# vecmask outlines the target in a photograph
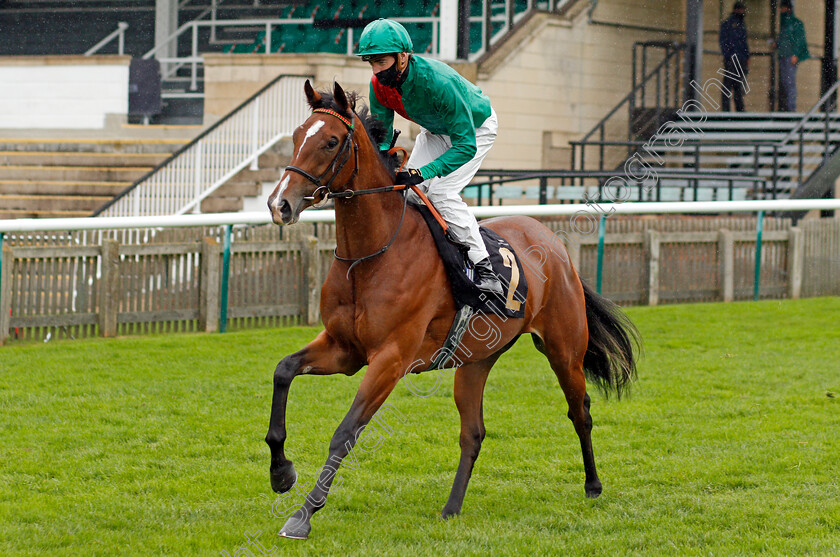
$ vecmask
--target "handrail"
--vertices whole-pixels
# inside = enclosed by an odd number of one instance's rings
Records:
[[[805,124],[816,111],[822,105],[833,95],[834,95],[840,85],[840,80],[837,80],[832,86],[800,120],[788,134],[786,137],[779,141],[780,146],[786,143],[796,135],[796,134]]]
[[[301,91],[304,80],[312,76],[284,75],[275,78],[221,119],[95,212],[91,216],[115,216],[169,214],[182,214],[197,208],[201,201],[247,166],[256,162],[259,156],[284,137],[289,137],[297,125],[308,117],[308,110]]]
[[[669,62],[671,58],[677,55],[682,50],[678,48],[670,53],[657,64],[655,68],[648,73],[631,91],[616,104],[614,108],[609,111],[580,141],[585,142],[598,130],[605,125],[606,121],[616,113],[624,104],[629,102],[634,99],[637,92],[646,86],[649,81],[653,79],[658,72]]]
[[[118,38],[118,55],[124,55],[124,33],[129,28],[129,24],[126,22],[118,22],[117,29],[108,35],[91,48],[84,53],[84,56],[90,56],[97,52],[116,37]]]

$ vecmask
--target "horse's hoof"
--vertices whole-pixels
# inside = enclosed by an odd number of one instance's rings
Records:
[[[300,511],[288,519],[278,534],[279,536],[291,539],[306,540],[311,530],[311,527],[308,520],[299,519]]]
[[[442,511],[441,515],[442,519],[446,520],[452,517],[456,516],[460,514],[460,510],[450,509],[446,507]]]
[[[595,499],[599,497],[602,492],[602,484],[598,481],[591,484],[585,484],[585,493],[587,498]]]
[[[270,478],[273,491],[279,493],[283,493],[287,492],[295,485],[297,477],[292,461],[286,461],[284,464],[276,468],[272,467],[270,471]]]

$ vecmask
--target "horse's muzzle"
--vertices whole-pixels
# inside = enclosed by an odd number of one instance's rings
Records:
[[[291,205],[286,199],[281,199],[277,200],[269,200],[269,207],[272,217],[273,222],[278,225],[282,224],[286,225],[293,224],[297,221],[297,216],[293,210]]]

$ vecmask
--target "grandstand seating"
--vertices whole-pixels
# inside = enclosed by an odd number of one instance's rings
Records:
[[[828,138],[825,133],[826,123],[824,115],[818,115],[803,126],[802,143],[798,131],[788,143],[780,144],[804,116],[800,113],[710,113],[699,115],[688,121],[676,119],[667,133],[682,140],[684,144],[671,144],[663,140],[652,142],[653,148],[641,149],[639,153],[653,168],[667,170],[678,169],[740,173],[768,178],[777,177],[778,189],[767,194],[786,198],[799,186],[800,170],[799,162],[800,148],[803,157],[802,174],[803,181],[821,164],[826,148],[831,152],[840,142],[840,114],[828,113]],[[737,187],[748,190],[738,196],[762,197],[762,192],[751,191],[752,185],[743,183]],[[773,143],[779,144],[777,161],[773,157]],[[735,145],[716,145],[716,143],[739,143]],[[699,148],[688,143],[702,142]]]
[[[5,38],[0,43],[0,55],[82,54],[123,21],[130,25],[125,37],[125,53],[134,56],[142,56],[154,46],[155,0],[100,0],[88,2],[72,2],[60,5],[48,0],[7,0],[0,14],[0,26]],[[427,17],[436,15],[439,10],[439,0],[390,1],[382,0],[330,0],[323,2],[316,0],[263,0],[257,5],[251,0],[219,0],[216,16],[218,20],[239,19],[288,19],[315,18],[320,25],[310,26],[284,25],[272,31],[272,52],[347,52],[344,27],[350,20],[357,19],[365,22],[378,17]],[[198,36],[200,52],[262,52],[265,44],[265,29],[257,25],[253,27],[219,27],[214,39],[208,28],[202,28]],[[198,18],[209,19],[210,0],[193,0],[179,9],[180,25]],[[415,43],[415,51],[421,53],[431,49],[432,32],[430,23],[406,23]],[[499,19],[493,23],[493,34],[504,26],[504,2],[494,2],[491,14]],[[481,49],[481,23],[474,21],[471,25],[471,52]],[[482,16],[482,0],[471,0],[471,16]],[[520,13],[527,9],[527,0],[515,0],[515,12]],[[101,54],[116,53],[116,42],[104,47]],[[546,8],[547,2],[537,2],[537,7]],[[330,21],[335,22],[336,27],[328,27]]]
[[[0,218],[31,218],[87,216],[165,159],[187,141],[173,140],[92,140],[84,139],[68,140],[54,139],[44,140],[0,139]]]
[[[13,218],[51,218],[88,216],[166,159],[175,151],[186,144],[186,140],[159,139],[155,140],[42,140],[0,139],[0,219]],[[264,183],[275,182],[290,159],[291,143],[286,139],[259,157],[257,170],[244,169],[201,203],[201,212],[225,212],[242,210],[247,199],[262,196]]]

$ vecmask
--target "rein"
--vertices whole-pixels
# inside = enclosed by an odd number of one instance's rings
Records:
[[[408,186],[403,184],[387,186],[363,190],[346,189],[342,191],[333,191],[329,187],[348,162],[352,149],[354,157],[354,171],[344,186],[349,185],[358,174],[358,145],[352,140],[355,130],[353,122],[333,109],[319,108],[312,111],[328,114],[337,118],[348,127],[348,133],[343,143],[342,148],[327,168],[320,176],[316,177],[307,171],[296,166],[288,165],[286,169],[302,175],[308,180],[318,186],[311,196],[304,199],[314,200],[319,191],[324,189],[328,192],[323,196],[323,201],[330,199],[348,199],[361,195],[396,191],[400,192],[403,198],[403,208],[398,226],[394,234],[387,244],[379,250],[369,255],[358,258],[345,258],[337,255],[337,246],[334,252],[334,256],[337,260],[351,263],[345,276],[349,279],[350,273],[357,264],[376,257],[386,252],[393,243],[400,231],[403,224],[407,206],[407,197],[404,190],[409,187],[421,198],[446,233],[448,229],[447,224],[425,195],[416,185]],[[401,150],[406,155],[405,149],[395,147],[388,151],[390,155]],[[332,170],[332,175],[326,183],[321,182]],[[408,156],[404,156],[400,171],[404,166]],[[341,163],[337,161],[343,156]]]

